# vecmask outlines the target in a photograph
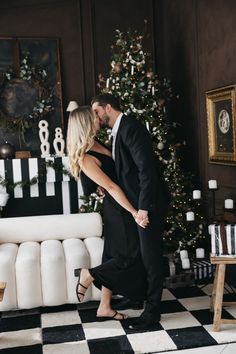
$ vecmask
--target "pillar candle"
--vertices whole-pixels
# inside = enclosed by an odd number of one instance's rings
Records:
[[[109,77],[106,81],[106,88],[109,88]]]
[[[182,259],[181,263],[182,261],[182,268],[185,269],[189,269],[190,267],[190,262],[189,258],[186,258]]]
[[[201,199],[201,191],[199,190],[193,190],[193,199]]]
[[[217,189],[217,181],[215,180],[210,180],[209,179],[208,184],[209,189]]]
[[[194,221],[195,219],[194,212],[190,211],[186,213],[186,220],[189,221]]]
[[[232,199],[227,199],[224,201],[225,209],[233,209],[233,204],[234,204]]]
[[[202,248],[197,248],[196,251],[196,258],[204,258],[205,256],[205,250]]]
[[[134,66],[132,64],[131,69],[131,75],[134,75]]]
[[[188,251],[186,250],[181,250],[180,252],[180,256],[181,260],[185,258],[188,258]]]

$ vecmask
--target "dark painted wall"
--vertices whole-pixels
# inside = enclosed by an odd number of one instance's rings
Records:
[[[187,165],[198,175],[202,188],[206,187],[208,179],[217,178],[221,188],[217,193],[218,209],[223,205],[223,199],[230,197],[236,198],[235,180],[236,170],[235,166],[224,166],[208,163],[207,116],[206,118],[205,94],[207,90],[235,83],[236,79],[236,67],[235,63],[236,51],[236,4],[235,0],[81,0],[9,0],[0,2],[0,36],[59,37],[61,46],[61,66],[63,89],[64,112],[69,100],[77,99],[80,104],[88,103],[96,90],[97,77],[99,73],[107,74],[109,69],[110,47],[114,40],[114,29],[126,30],[129,26],[140,31],[144,28],[143,20],[148,19],[148,30],[150,37],[146,45],[152,53],[157,72],[163,76],[171,78],[175,92],[181,96],[174,112],[173,118],[183,124],[182,135],[186,137],[188,148],[186,152]],[[67,113],[63,113],[65,122],[67,118]]]
[[[194,171],[198,173],[202,187],[206,188],[208,179],[217,179],[220,189],[216,194],[218,212],[222,211],[224,199],[229,198],[236,200],[236,190],[235,186],[236,172],[236,166],[220,165],[208,163],[208,149],[207,120],[205,98],[205,91],[236,83],[236,67],[235,63],[236,49],[236,2],[232,0],[159,0],[158,22],[161,34],[158,45],[160,56],[159,67],[162,73],[171,78],[175,89],[180,95],[181,114],[179,114],[179,120],[183,122],[184,129],[187,133],[187,140],[189,148],[188,160]],[[206,203],[210,202],[208,197]]]

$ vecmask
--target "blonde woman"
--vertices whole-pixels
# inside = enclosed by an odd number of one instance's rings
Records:
[[[137,226],[132,219],[135,218],[137,211],[127,199],[125,195],[117,183],[117,179],[115,171],[115,167],[110,150],[100,143],[96,138],[96,134],[99,128],[99,122],[92,110],[89,106],[84,106],[72,111],[69,116],[67,136],[67,149],[70,162],[70,171],[77,180],[80,176],[85,196],[97,191],[96,190],[99,185],[104,189],[105,194],[103,206],[104,226],[104,248],[102,260],[102,264],[96,267],[88,269],[79,269],[74,271],[79,277],[76,290],[79,303],[82,302],[86,291],[92,282],[102,291],[100,304],[97,311],[97,317],[108,319],[122,320],[126,318],[124,314],[114,311],[111,307],[111,298],[113,293],[121,295],[135,301],[144,300],[146,293],[146,275],[143,264],[141,260]],[[146,227],[148,220],[146,220],[140,227]]]

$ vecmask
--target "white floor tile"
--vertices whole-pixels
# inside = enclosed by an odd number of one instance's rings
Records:
[[[83,324],[83,328],[85,335],[86,339],[90,339],[112,337],[116,336],[125,335],[125,332],[119,321],[114,321],[110,320],[108,321],[87,323]]]
[[[38,344],[42,342],[41,328],[34,328],[32,329],[21,330],[17,331],[5,332],[0,333],[0,349],[7,348],[24,346]]]
[[[231,305],[233,306],[224,306],[224,309],[228,311],[226,312],[229,312],[236,320],[236,305]]]
[[[81,324],[81,322],[78,311],[61,311],[63,312],[49,313],[45,313],[41,315],[42,326],[43,328],[48,327],[60,326],[76,324]]]
[[[88,345],[86,341],[81,341],[79,342],[70,342],[58,344],[43,345],[43,354],[88,354],[90,353]]]
[[[148,353],[161,350],[170,350],[177,349],[177,348],[175,344],[165,331],[155,331],[157,332],[136,333],[132,334],[128,334],[128,339],[135,353]]]
[[[177,298],[167,289],[163,289],[162,297],[162,301],[174,300]]]
[[[232,324],[221,324],[219,332],[213,332],[212,327],[212,325],[208,325],[204,326],[204,327],[217,342],[218,343],[220,344],[225,343],[236,342],[236,325]]]
[[[208,296],[199,296],[201,297],[187,298],[180,299],[178,300],[187,310],[191,311],[196,310],[206,309],[209,309],[210,305],[210,301]]]
[[[222,352],[222,354],[235,354],[236,352],[236,343],[229,343],[231,344],[227,344],[225,348]]]
[[[129,342],[130,342],[135,353],[148,353],[163,350],[172,350],[177,349],[176,345],[175,344],[165,331],[160,330],[160,331],[142,333],[138,333],[127,335]]]
[[[225,351],[224,351],[227,345],[218,345],[216,346],[211,346],[203,347],[188,349],[174,351],[168,352],[166,351],[160,353],[162,354],[184,354],[200,354],[225,354]],[[154,353],[152,354],[156,354],[158,353]],[[228,353],[226,354],[230,354],[232,353]],[[235,354],[235,351],[234,353],[231,354]]]
[[[162,327],[166,330],[178,328],[183,328],[190,327],[201,326],[201,325],[197,319],[190,313],[186,311],[186,312],[171,313],[167,314],[162,314],[161,319],[161,323]]]

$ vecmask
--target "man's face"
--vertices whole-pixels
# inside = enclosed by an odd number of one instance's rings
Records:
[[[104,107],[100,106],[96,101],[92,106],[92,109],[94,112],[99,121],[99,124],[101,128],[105,128],[109,127],[109,124],[110,118],[107,112],[106,106]]]

